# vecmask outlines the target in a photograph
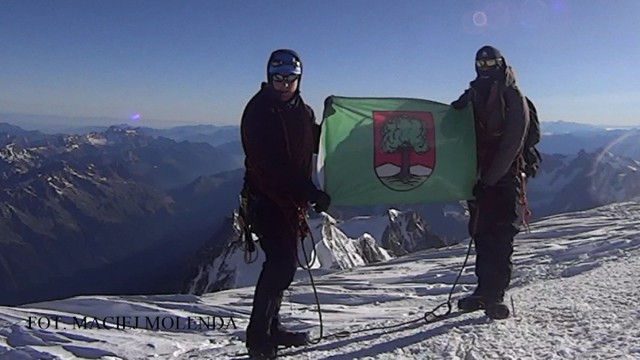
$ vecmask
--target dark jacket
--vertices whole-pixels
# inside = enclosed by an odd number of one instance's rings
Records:
[[[493,186],[512,170],[516,170],[517,162],[522,152],[524,142],[529,124],[529,113],[525,98],[516,85],[515,76],[511,67],[506,66],[504,80],[486,84],[477,79],[470,83],[470,87],[451,105],[455,108],[460,109],[472,102],[475,122],[479,174],[481,182]]]
[[[311,181],[313,153],[317,153],[319,140],[320,128],[315,122],[313,110],[303,102],[299,94],[291,102],[285,103],[279,99],[279,94],[264,82],[260,91],[248,102],[242,115],[241,128],[242,142],[245,154],[245,186],[254,196],[265,197],[281,205],[292,205],[305,207],[307,202],[314,202],[319,191]]]

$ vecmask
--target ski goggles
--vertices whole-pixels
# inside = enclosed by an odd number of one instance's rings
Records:
[[[278,83],[282,82],[291,83],[298,79],[300,75],[294,74],[290,74],[286,75],[280,74],[273,74],[272,77],[273,81]]]
[[[281,59],[275,58],[277,59],[273,59],[270,63],[270,66],[276,68],[284,65],[288,65],[296,67],[301,67],[301,62],[298,60],[293,58],[289,59]]]
[[[476,60],[475,65],[476,63],[476,67],[491,67],[495,66],[499,64],[500,66],[502,63],[502,59],[498,58],[494,58],[492,59]]]

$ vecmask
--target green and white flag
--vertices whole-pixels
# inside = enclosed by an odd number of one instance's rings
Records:
[[[332,204],[348,206],[410,204],[434,202],[445,202],[472,199],[471,190],[476,180],[476,152],[474,126],[471,106],[458,111],[448,105],[427,100],[400,98],[355,98],[331,96],[325,100],[320,151],[318,159],[318,169],[322,186],[332,199]]]

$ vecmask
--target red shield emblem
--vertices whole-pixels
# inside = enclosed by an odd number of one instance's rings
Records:
[[[377,176],[384,185],[395,191],[409,191],[419,186],[428,179],[436,165],[436,155],[435,130],[433,116],[431,112],[403,111],[373,111],[374,129],[374,167]]]

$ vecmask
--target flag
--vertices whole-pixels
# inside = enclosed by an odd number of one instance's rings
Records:
[[[403,98],[357,98],[330,96],[325,101],[323,115],[321,143],[318,159],[318,172],[323,188],[332,197],[332,204],[347,206],[376,205],[391,205],[457,201],[472,198],[471,190],[476,180],[476,160],[475,133],[471,105],[459,111],[445,104],[427,100]]]

